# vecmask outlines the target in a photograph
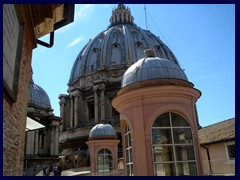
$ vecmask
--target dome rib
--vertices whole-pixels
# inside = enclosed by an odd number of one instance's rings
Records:
[[[125,43],[126,55],[126,63],[129,64],[130,64],[130,57],[132,57],[131,51],[132,52],[133,52],[131,46],[132,48],[131,43],[133,44],[131,40],[133,39],[130,38],[130,34],[131,32],[124,26],[123,25],[123,29],[125,36],[124,35],[125,40],[124,38]]]

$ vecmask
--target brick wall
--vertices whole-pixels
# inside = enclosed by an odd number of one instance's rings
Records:
[[[22,50],[20,66],[19,78],[17,100],[15,103],[11,103],[5,95],[3,98],[3,175],[7,176],[11,175],[22,175],[23,171],[24,156],[25,138],[26,121],[28,100],[28,85],[30,81],[31,71],[31,66],[32,50],[33,48],[31,43],[29,30],[25,27],[23,39],[23,43]]]

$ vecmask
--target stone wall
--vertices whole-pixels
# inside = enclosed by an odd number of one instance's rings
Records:
[[[25,24],[22,45],[21,59],[19,59],[20,63],[19,79],[18,86],[17,97],[16,102],[12,102],[7,96],[8,95],[4,94],[3,99],[3,175],[7,176],[10,175],[22,175],[23,171],[24,156],[25,138],[26,123],[28,100],[28,86],[30,81],[31,73],[31,62],[33,45],[32,42],[32,33],[30,29],[29,30],[29,25],[26,21],[25,16],[24,18]]]
[[[20,68],[19,80],[18,87],[17,101],[14,103],[10,102],[7,97],[4,96],[3,101],[3,175],[22,175],[23,170],[23,166],[25,139],[26,119],[27,115],[28,95],[28,85],[30,81],[31,71],[31,66],[32,48],[29,42],[29,38],[26,30],[24,33],[24,38],[22,52]]]

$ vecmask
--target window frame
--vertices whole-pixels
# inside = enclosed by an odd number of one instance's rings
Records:
[[[133,166],[132,151],[131,135],[130,130],[127,124],[127,122],[124,129],[124,151],[126,159],[125,160],[125,167],[127,176],[134,176]],[[127,143],[126,141],[127,139]],[[130,161],[127,161],[128,160]]]
[[[227,162],[230,164],[235,164],[235,157],[234,159],[229,157],[229,153],[228,146],[233,145],[235,146],[235,141],[227,141],[229,142],[225,142],[225,148],[226,152]],[[236,152],[236,149],[235,150]]]
[[[97,154],[96,161],[96,169],[97,173],[101,173],[103,175],[109,175],[109,172],[111,175],[111,173],[114,169],[113,157],[112,153],[109,149],[105,148],[103,148],[99,150]],[[109,168],[108,169],[104,169],[104,166],[107,162],[109,166]],[[105,159],[108,155],[111,159],[109,161],[105,161]],[[104,160],[103,161],[99,161],[99,156],[103,157]],[[99,164],[103,165],[100,167],[102,167],[100,170],[99,166],[100,168]],[[104,152],[101,152],[102,151]]]
[[[8,66],[8,65],[12,60],[13,62],[13,69],[9,68],[9,72],[11,70],[13,71],[11,75],[9,75],[12,80],[10,83],[8,80],[8,76],[6,72],[5,74],[6,69],[4,67],[3,70],[3,88],[4,92],[11,102],[15,102],[17,101],[18,87],[20,74],[20,69],[22,50],[23,43],[24,23],[19,9],[19,5],[9,4],[4,4],[3,7],[3,19],[5,20],[8,14],[5,14],[5,11],[5,9],[10,8],[16,13],[13,14],[17,16],[16,21],[16,25],[14,26],[13,24],[7,23],[8,28],[4,22],[3,25],[3,31],[9,31],[7,30],[11,25],[11,29],[17,29],[17,34],[15,34],[16,38],[15,39],[9,39],[11,40],[16,43],[16,47],[14,48],[14,52],[11,53],[14,54],[15,52],[15,56],[11,58],[6,52],[6,48],[10,49],[5,46],[3,46],[3,56],[5,57],[6,55],[6,60],[5,62],[5,58],[3,58],[3,66]],[[9,41],[8,37],[4,33],[3,38],[4,36],[3,41]],[[7,13],[9,13],[10,12],[6,12]],[[12,47],[10,44],[9,45]]]
[[[178,164],[183,163],[187,163],[189,167],[189,164],[194,163],[195,163],[196,169],[195,169],[196,175],[198,174],[198,170],[196,160],[196,151],[194,145],[194,140],[191,126],[185,118],[179,114],[174,112],[166,112],[167,113],[160,114],[154,121],[151,128],[151,138],[152,152],[153,168],[154,172],[154,176],[157,176],[156,167],[159,164],[163,164],[161,165],[168,164],[173,164],[175,176],[179,176],[180,170],[178,166]],[[165,147],[171,148],[172,150],[173,155],[172,160],[166,161],[162,161],[155,160],[155,151],[154,151],[156,147],[164,148]],[[167,141],[170,143],[165,144],[159,143],[161,142],[156,143],[153,138],[153,131],[154,129],[165,130],[170,130],[170,135],[171,140]],[[175,138],[174,133],[176,129],[190,129],[191,135],[191,141],[187,143],[181,143],[175,142]],[[178,160],[179,157],[177,155],[177,150],[176,148],[181,146],[186,147],[190,146],[193,148],[194,154],[194,159],[192,160],[186,159],[188,160]],[[168,115],[170,126],[162,127],[154,127],[154,123],[160,116],[165,115],[167,114],[168,113]],[[188,126],[173,126],[173,122],[172,115],[173,113],[176,115],[180,116],[183,120],[187,122]],[[191,175],[191,169],[189,168],[188,170],[189,172],[190,177]],[[171,174],[172,176],[172,172],[170,172]]]

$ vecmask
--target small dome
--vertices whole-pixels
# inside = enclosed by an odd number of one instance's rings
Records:
[[[98,124],[94,126],[91,130],[89,134],[89,138],[92,139],[101,139],[108,138],[106,139],[112,138],[116,138],[116,132],[114,128],[109,124]]]
[[[35,84],[34,83],[32,79],[31,80],[31,81],[29,85],[29,96],[28,101],[29,105],[34,105],[41,108],[47,109],[51,109],[51,106],[49,98],[47,94],[44,90],[44,89],[39,86]]]
[[[124,87],[130,84],[147,80],[156,79],[164,79],[162,78],[171,79],[178,79],[188,81],[187,77],[184,72],[179,65],[178,65],[167,59],[156,57],[154,51],[151,49],[147,49],[149,50],[145,50],[145,55],[146,57],[139,60],[127,69],[127,70],[124,74],[122,82],[122,87]]]

